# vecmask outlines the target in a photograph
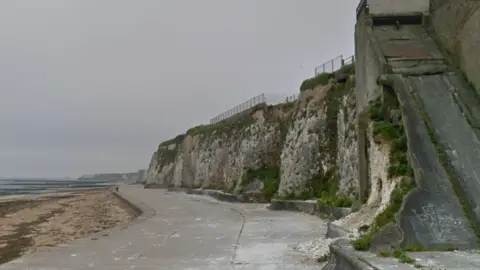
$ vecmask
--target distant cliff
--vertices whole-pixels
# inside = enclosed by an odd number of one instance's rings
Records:
[[[133,182],[141,182],[144,180],[145,176],[145,170],[138,170],[137,172],[121,173],[104,173],[87,175],[83,175],[76,180],[91,180],[112,181],[122,181]]]

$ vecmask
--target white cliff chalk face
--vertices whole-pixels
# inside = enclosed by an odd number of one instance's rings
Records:
[[[240,118],[230,123],[223,123],[195,128],[185,135],[161,144],[153,157],[146,175],[147,184],[166,186],[220,189],[231,192],[239,191],[242,178],[248,169],[277,168],[280,175],[280,180],[277,194],[283,196],[293,193],[297,195],[304,191],[310,182],[329,171],[334,171],[339,179],[339,193],[346,196],[355,196],[358,189],[358,178],[357,165],[358,161],[356,132],[355,91],[350,85],[343,87],[334,87],[330,84],[301,92],[297,102],[259,108],[246,117]]]
[[[297,108],[285,140],[281,158],[281,181],[278,194],[283,196],[293,192],[298,194],[304,189],[310,179],[320,174],[324,174],[330,170],[336,170],[340,179],[339,184],[339,191],[343,196],[355,195],[358,184],[358,177],[357,166],[358,160],[356,136],[356,126],[355,95],[353,89],[346,89],[345,93],[337,97],[337,105],[333,104],[330,91],[340,91],[336,89],[331,89],[330,84],[302,92],[297,103]],[[334,128],[329,122],[335,119],[328,119],[328,109],[336,115],[336,124]],[[336,147],[334,151],[328,150],[330,146]],[[336,138],[336,142],[331,141]]]
[[[321,86],[311,90],[307,90],[301,93],[296,105],[296,111],[292,118],[292,122],[286,136],[281,155],[281,180],[278,193],[281,197],[296,191],[300,193],[305,186],[306,182],[316,174],[318,170],[317,168],[322,166],[322,158],[324,154],[321,151],[319,145],[325,143],[325,136],[322,136],[325,132],[327,118],[325,98],[330,86]]]
[[[172,147],[172,145],[160,145],[152,160],[150,167],[147,173],[147,184],[156,184],[162,186],[189,187],[200,187],[233,191],[241,181],[246,168],[259,168],[265,166],[273,166],[269,163],[278,163],[275,158],[279,153],[282,138],[281,125],[291,113],[293,105],[286,105],[259,109],[247,117],[248,123],[235,123],[223,130],[217,129],[195,132],[185,136]]]
[[[356,99],[354,91],[352,91],[342,97],[341,108],[338,112],[337,123],[337,165],[340,177],[339,188],[339,193],[343,195],[356,197],[359,186],[358,161],[357,132],[356,109]]]
[[[358,229],[362,226],[372,224],[376,216],[384,211],[390,201],[391,194],[400,178],[389,178],[388,169],[390,166],[390,146],[387,144],[378,144],[374,141],[373,132],[373,123],[369,123],[368,134],[369,178],[370,192],[367,202],[357,211],[341,219],[334,221],[333,223],[358,234]]]

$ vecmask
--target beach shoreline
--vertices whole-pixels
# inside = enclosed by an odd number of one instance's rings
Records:
[[[2,229],[0,233],[0,264],[13,260],[23,255],[35,252],[45,247],[50,247],[66,243],[79,238],[86,237],[93,234],[116,226],[122,223],[127,223],[133,220],[136,216],[135,210],[126,203],[113,194],[112,189],[102,188],[100,189],[77,190],[73,191],[49,193],[34,195],[16,195],[0,197],[0,225]]]

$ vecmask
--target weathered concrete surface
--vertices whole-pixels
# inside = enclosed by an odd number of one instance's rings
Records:
[[[136,222],[122,230],[115,230],[106,235],[74,241],[68,244],[25,256],[19,259],[0,266],[0,269],[94,269],[110,270],[117,269],[253,269],[319,269],[319,265],[306,254],[294,250],[295,244],[322,237],[325,232],[324,223],[315,217],[304,214],[294,214],[287,212],[266,210],[266,205],[251,204],[245,205],[220,202],[207,197],[168,192],[156,189],[146,189],[136,186],[121,186],[120,192],[153,208],[156,214],[148,219]]]
[[[399,270],[424,269],[473,270],[480,269],[480,251],[466,251],[444,252],[407,252],[407,255],[415,260],[414,264],[410,264],[401,263],[395,258],[385,258],[371,252],[365,252],[355,251],[347,241],[341,240],[330,245],[330,251],[332,255],[327,265],[323,270],[387,270],[392,269]],[[413,265],[415,264],[424,266],[417,268]]]
[[[421,246],[429,248],[445,248],[453,245],[461,249],[468,249],[477,247],[476,235],[470,226],[470,222],[465,216],[459,200],[455,193],[447,173],[440,162],[439,156],[431,140],[425,123],[410,93],[409,86],[401,75],[390,75],[394,82],[393,86],[400,102],[405,130],[407,136],[411,162],[414,172],[418,187],[405,198],[403,207],[399,215],[399,224],[403,233],[403,246]],[[424,88],[415,88],[414,93],[420,92],[424,93],[431,90]],[[447,107],[439,106],[438,111],[446,112]],[[439,95],[434,93],[430,95]]]
[[[480,33],[479,29],[480,19],[480,1],[476,0],[431,0],[431,24],[440,43],[452,56],[454,63],[458,65],[475,87],[477,93],[480,93],[480,60],[480,50],[478,45],[480,41]]]
[[[384,26],[377,26],[372,28],[373,34],[378,43],[379,47],[386,58],[433,58],[433,59],[444,58],[436,45],[434,40],[430,36],[422,25],[403,25],[398,29],[392,25],[388,25]]]
[[[453,167],[454,177],[460,187],[463,194],[470,204],[470,210],[472,213],[476,227],[480,228],[480,194],[480,142],[477,137],[474,130],[469,124],[456,102],[454,97],[455,85],[448,76],[437,75],[434,76],[409,77],[407,81],[409,85],[419,96],[419,102],[423,103],[423,108],[430,119],[432,126],[440,144],[447,157],[449,164]]]

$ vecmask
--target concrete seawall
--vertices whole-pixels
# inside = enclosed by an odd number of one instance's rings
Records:
[[[149,218],[155,215],[155,210],[144,203],[126,194],[121,192],[117,188],[113,190],[112,189],[112,193],[119,199],[127,205],[133,210],[136,215],[136,219],[134,220],[144,220]]]
[[[282,211],[280,210],[300,212],[321,217],[330,217],[334,219],[339,219],[351,213],[351,208],[331,207],[325,206],[323,207],[318,205],[316,201],[286,200],[277,200],[275,199],[270,202],[263,200],[261,194],[256,192],[246,193],[237,195],[215,190],[192,189],[188,188],[167,188],[167,192],[183,192],[187,194],[200,195],[208,196],[218,200],[233,203],[269,203],[268,209],[276,211]]]

